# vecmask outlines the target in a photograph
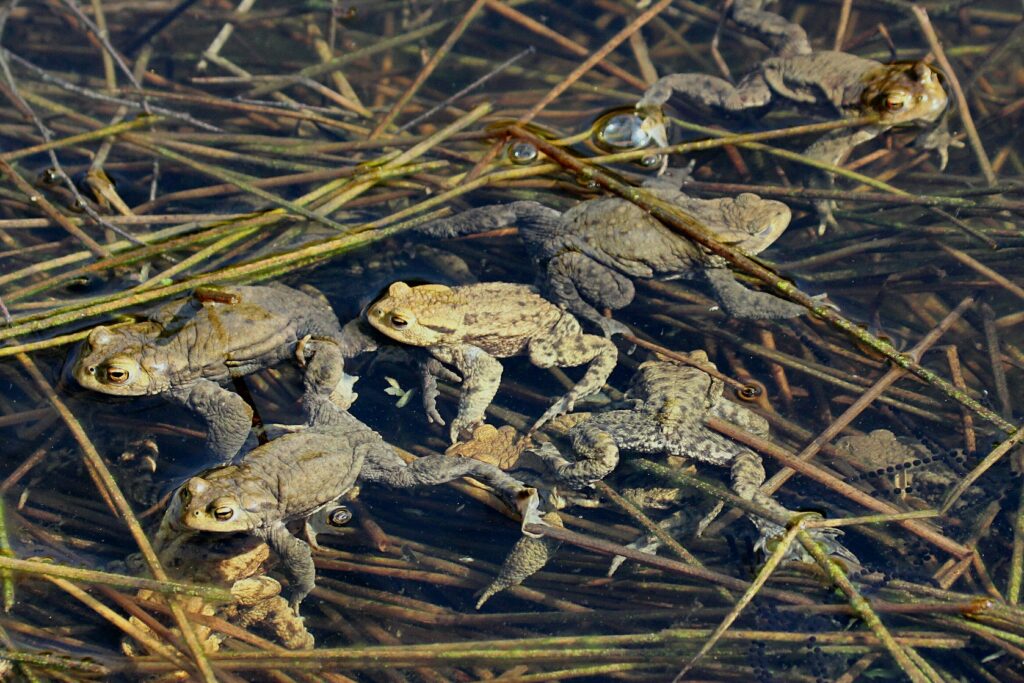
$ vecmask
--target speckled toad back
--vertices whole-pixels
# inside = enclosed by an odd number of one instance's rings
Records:
[[[390,286],[388,293],[369,307],[367,317],[372,326],[396,341],[425,348],[439,361],[452,365],[462,375],[462,391],[457,415],[450,428],[451,441],[457,441],[462,430],[470,430],[481,422],[500,384],[502,366],[496,359],[526,354],[537,367],[567,367],[590,364],[583,378],[539,418],[530,431],[536,430],[551,418],[571,410],[577,400],[599,391],[614,368],[617,360],[617,349],[609,339],[583,333],[576,318],[543,298],[528,286],[508,283],[486,283],[454,287],[439,285],[410,286],[398,281]],[[428,415],[437,413],[433,405],[427,405]]]
[[[113,327],[97,326],[81,346],[71,374],[86,389],[117,396],[160,396],[194,410],[206,423],[208,450],[225,461],[241,449],[251,427],[252,410],[239,395],[223,389],[220,384],[290,359],[305,367],[306,391],[327,392],[344,408],[351,402],[351,379],[343,374],[344,340],[339,322],[324,297],[310,287],[309,293],[281,285],[198,288],[190,298],[171,301],[150,312],[142,322]]]
[[[784,517],[794,514],[759,489],[766,477],[761,458],[747,447],[708,428],[705,423],[709,417],[721,418],[764,440],[770,436],[767,420],[750,410],[723,397],[723,383],[696,367],[673,361],[647,361],[640,366],[625,396],[634,403],[634,408],[593,414],[569,430],[574,461],[568,461],[549,443],[535,452],[548,463],[557,480],[573,488],[585,486],[603,478],[614,470],[623,451],[642,454],[683,456],[697,462],[730,468],[732,488],[736,494]],[[777,523],[749,514],[764,541],[782,531]],[[698,364],[708,364],[706,353],[699,351],[689,355]],[[840,544],[824,538],[837,553],[853,558]],[[643,547],[656,548],[659,543],[652,537]]]

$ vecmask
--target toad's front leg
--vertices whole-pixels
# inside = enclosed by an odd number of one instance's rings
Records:
[[[882,125],[872,125],[853,129],[843,129],[824,135],[804,150],[803,155],[813,160],[834,166],[842,165],[856,146],[873,139],[889,128]],[[834,199],[820,199],[813,202],[819,218],[818,234],[824,234],[827,228],[838,226],[833,214],[836,203]],[[813,170],[810,185],[832,190],[835,183],[834,175],[829,171]]]
[[[617,363],[618,349],[610,339],[581,333],[578,320],[566,313],[549,334],[532,338],[528,346],[530,361],[538,367],[572,367],[589,363],[586,373],[573,387],[570,391],[552,405],[531,427],[528,434],[532,434],[551,419],[572,410],[577,400],[587,397],[601,390]]]
[[[206,443],[210,452],[223,461],[230,461],[243,447],[252,425],[253,410],[239,395],[226,390],[213,381],[201,379],[168,394],[170,399],[193,410],[206,423],[207,435]]]
[[[462,388],[459,401],[458,412],[450,427],[450,438],[452,443],[456,443],[464,430],[471,433],[476,426],[483,423],[486,410],[490,405],[499,387],[503,368],[499,361],[478,347],[468,344],[456,346],[445,345],[432,347],[428,350],[439,361],[453,365],[462,377]]]
[[[422,394],[422,403],[429,423],[435,423],[441,426],[446,425],[437,408],[437,399],[440,394],[438,387],[438,378],[453,383],[460,383],[462,378],[447,368],[436,358],[432,357],[420,364],[420,370]]]
[[[568,251],[557,256],[548,262],[543,287],[544,292],[555,302],[565,306],[570,312],[598,325],[607,338],[617,334],[628,334],[632,331],[623,324],[602,315],[595,305],[614,310],[622,308],[632,302],[635,294],[633,282],[627,277],[580,252]]]
[[[310,546],[290,534],[283,522],[279,521],[255,531],[255,535],[266,541],[282,560],[291,581],[289,589],[289,604],[298,615],[300,604],[315,586],[315,569]]]
[[[801,305],[784,300],[770,293],[750,290],[736,280],[732,272],[727,268],[709,268],[704,272],[704,276],[712,288],[715,298],[725,312],[737,318],[766,320],[792,318],[807,313],[807,309]]]
[[[307,335],[297,343],[296,356],[301,366],[305,367],[304,380],[304,391],[308,399],[311,394],[326,396],[341,409],[346,410],[352,405],[358,396],[353,389],[354,384],[359,378],[344,373],[344,359],[341,347],[335,341],[328,339],[313,338]]]

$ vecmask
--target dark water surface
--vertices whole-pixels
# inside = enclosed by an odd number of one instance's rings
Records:
[[[538,273],[513,229],[453,241],[413,237],[394,226],[436,212],[530,199],[562,211],[610,190],[507,134],[513,121],[579,159],[632,151],[602,162],[615,180],[633,186],[657,175],[662,162],[631,111],[647,83],[675,71],[742,77],[770,56],[765,46],[720,19],[718,3],[436,1],[244,3],[36,0],[4,5],[0,112],[0,332],[1,557],[36,561],[3,578],[5,610],[0,619],[0,681],[188,680],[277,681],[671,680],[729,614],[778,541],[761,550],[756,527],[728,506],[701,537],[696,525],[716,505],[710,493],[637,467],[628,452],[603,487],[561,492],[561,521],[572,536],[541,571],[475,609],[475,595],[492,580],[521,532],[494,498],[443,485],[401,492],[367,484],[348,505],[354,520],[319,537],[318,586],[294,620],[279,599],[232,606],[185,597],[175,607],[119,577],[151,577],[131,525],[154,539],[170,491],[213,462],[196,416],[159,398],[115,399],[79,388],[69,372],[77,342],[95,325],[120,323],[201,284],[275,281],[322,290],[343,324],[356,317],[392,283],[534,282]],[[1019,2],[933,3],[924,4],[970,110],[955,102],[948,123],[959,141],[945,169],[920,144],[920,128],[896,128],[856,148],[844,165],[883,186],[841,176],[834,195],[793,155],[820,137],[797,127],[840,118],[834,107],[773,107],[732,116],[674,101],[671,143],[711,139],[687,125],[715,126],[726,134],[797,128],[754,147],[712,145],[669,156],[668,167],[695,166],[686,193],[707,199],[753,192],[785,202],[794,214],[788,230],[758,259],[810,295],[828,295],[823,315],[764,322],[728,316],[698,281],[639,278],[633,303],[613,313],[646,347],[618,336],[619,362],[605,390],[576,406],[580,412],[613,408],[652,346],[682,353],[702,349],[728,379],[725,395],[763,416],[771,425],[771,443],[756,447],[770,478],[801,452],[812,459],[774,495],[786,508],[836,519],[921,511],[926,520],[861,520],[845,527],[841,543],[860,561],[832,567],[809,556],[783,563],[686,679],[714,681],[1020,681],[1024,615],[1017,607],[1024,567],[1024,507],[1017,451],[1005,442],[1021,415],[1022,348],[1022,17]],[[903,2],[785,2],[776,10],[805,28],[814,50],[840,49],[880,61],[934,59],[920,18]],[[424,417],[417,359],[391,350],[363,355],[345,368],[360,377],[352,413],[393,444],[417,456],[446,451],[449,431]],[[173,580],[223,587],[250,575],[288,581],[273,553],[250,539],[206,534],[160,556]],[[509,359],[487,423],[526,429],[584,370],[546,371],[517,356]],[[300,424],[299,373],[288,362],[235,383],[264,423]],[[679,548],[660,548],[661,564],[628,561],[609,579],[610,544],[624,546],[675,513]],[[663,455],[653,460],[727,489],[730,468]],[[837,225],[820,234],[812,198],[838,197]],[[458,384],[443,382],[439,411],[449,421],[456,413]],[[550,488],[545,471],[529,464],[515,475]],[[570,457],[565,431],[551,430],[555,443]],[[75,186],[72,192],[54,171],[56,160]],[[746,286],[769,288],[737,267]],[[485,458],[502,455],[494,443],[479,447]],[[135,519],[122,518],[120,490]]]

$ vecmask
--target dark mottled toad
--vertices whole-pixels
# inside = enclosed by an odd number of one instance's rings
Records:
[[[704,420],[713,416],[734,424],[761,438],[769,438],[768,423],[754,412],[723,398],[723,384],[698,368],[673,361],[647,361],[640,366],[625,397],[634,404],[632,408],[591,414],[579,414],[580,420],[567,432],[572,444],[572,461],[565,459],[551,442],[546,442],[531,452],[547,464],[555,481],[570,488],[580,489],[604,478],[616,468],[622,452],[646,455],[682,456],[696,462],[730,468],[732,490],[740,497],[753,502],[785,519],[795,514],[759,489],[766,476],[760,457],[748,448],[708,428]],[[540,569],[557,548],[557,544],[547,539],[523,540],[509,558],[500,575],[504,580],[495,582],[486,592],[487,596],[516,583]],[[747,514],[760,533],[758,545],[762,546],[784,531],[775,521]],[[833,538],[834,530],[814,530],[814,535],[834,554],[855,563],[857,559]],[[661,545],[656,536],[646,536],[631,545],[647,552],[653,552]],[[690,358],[701,365],[708,362],[704,352],[694,352]],[[682,516],[669,517],[668,531],[676,531]],[[717,512],[717,508],[697,526],[700,533]],[[612,572],[622,560],[618,557],[612,566]]]

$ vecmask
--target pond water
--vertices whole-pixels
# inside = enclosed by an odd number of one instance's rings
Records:
[[[1022,347],[1022,19],[1020,3],[780,2],[575,2],[476,0],[238,3],[40,0],[5,4],[0,42],[0,454],[0,680],[437,681],[502,680],[1023,681],[1024,498],[1014,434],[1021,403]],[[285,599],[303,578],[302,518],[312,510],[316,586],[294,614]],[[504,495],[465,478],[443,484],[472,456],[484,478],[515,477]],[[446,463],[403,488],[395,469],[400,458]],[[555,401],[579,393],[571,411],[526,434]],[[359,399],[335,393],[338,350]],[[442,424],[427,419],[423,396],[434,388]],[[417,226],[470,210],[475,213],[430,231]],[[194,516],[238,533],[195,532]],[[209,470],[234,456],[241,469]]]

